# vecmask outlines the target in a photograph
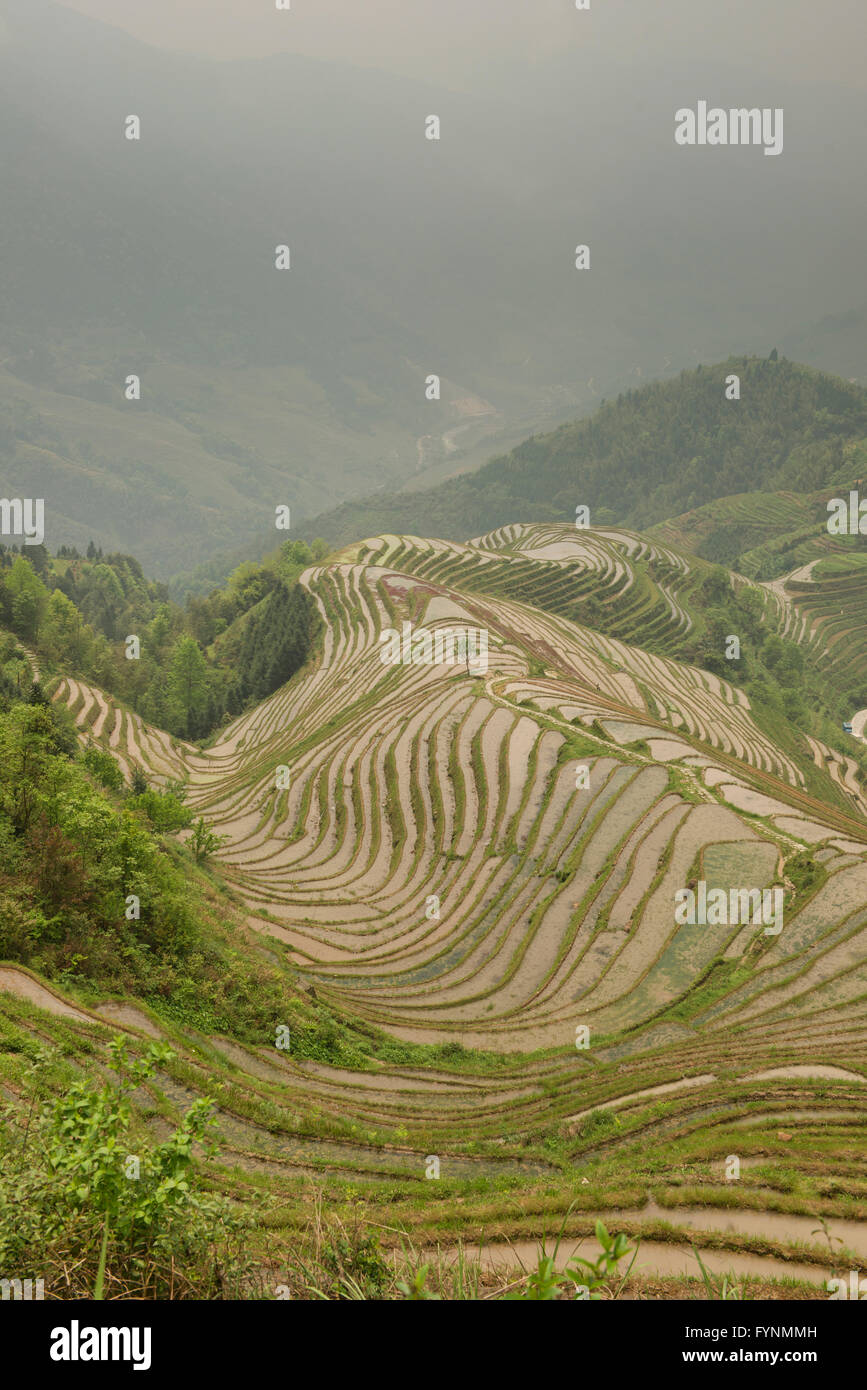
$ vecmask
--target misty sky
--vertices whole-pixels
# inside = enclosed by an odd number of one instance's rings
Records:
[[[88,492],[77,474],[63,541],[86,545],[98,512],[108,547],[132,549],[168,575],[253,532],[290,466],[296,515],[314,516],[338,500],[438,480],[642,383],[736,354],[782,355],[867,383],[863,249],[867,189],[861,176],[867,111],[867,0],[593,0],[589,13],[570,0],[296,0],[283,12],[270,0],[0,0],[0,122],[8,150],[0,210],[0,364],[11,359],[34,390],[51,390],[50,416],[73,457],[89,459]],[[685,149],[675,142],[675,111],[700,102],[785,110],[785,158],[767,159],[755,148]],[[140,357],[149,370],[147,432],[94,439],[78,400],[108,406]],[[205,477],[219,495],[193,557],[177,499],[194,494]],[[142,458],[162,488],[163,511],[140,507]],[[293,272],[276,291],[274,249],[291,243]],[[422,386],[435,370],[445,385],[435,422]],[[128,112],[140,114],[145,134],[137,147],[121,138]],[[422,120],[431,111],[443,117],[442,143],[425,141]],[[576,249],[592,244],[592,274],[577,275]],[[46,449],[45,485],[54,486]]]
[[[271,0],[61,0],[70,8],[120,27],[156,46],[217,58],[254,57],[285,51],[375,66],[465,86],[487,60],[527,61],[579,43],[622,62],[653,62],[668,57],[712,59],[761,70],[768,76],[839,81],[865,86],[864,54],[867,49],[867,3],[863,0],[648,0],[592,0],[591,12],[577,12],[571,0],[292,0],[291,12],[277,11]]]

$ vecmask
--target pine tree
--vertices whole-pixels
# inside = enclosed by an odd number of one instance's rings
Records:
[[[185,736],[194,736],[200,727],[200,720],[207,706],[209,682],[207,665],[203,653],[192,636],[185,635],[180,638],[174,649],[168,675],[168,688],[169,706]]]

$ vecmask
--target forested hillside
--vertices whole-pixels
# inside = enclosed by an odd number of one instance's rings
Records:
[[[654,383],[603,403],[592,416],[527,440],[515,450],[469,475],[455,478],[424,492],[373,497],[328,513],[314,522],[315,532],[335,543],[385,531],[464,540],[515,520],[573,521],[577,505],[590,506],[592,524],[616,524],[640,530],[729,494],[790,489],[809,493],[833,482],[858,477],[867,467],[867,393],[859,386],[771,355],[771,359],[739,358],[681,373],[675,380]],[[741,400],[726,399],[726,380],[731,374],[740,377]]]
[[[244,564],[235,571],[224,589],[215,589],[206,597],[190,598],[185,609],[172,602],[164,585],[148,581],[135,558],[119,554],[104,555],[91,543],[86,556],[64,546],[55,558],[41,545],[10,549],[0,546],[0,628],[0,664],[10,677],[27,662],[15,639],[35,650],[42,679],[62,671],[94,680],[145,717],[179,737],[202,739],[225,719],[271,693],[305,663],[320,623],[308,594],[295,582],[305,566],[328,550],[321,540],[311,548],[300,542],[288,542],[262,565]]]

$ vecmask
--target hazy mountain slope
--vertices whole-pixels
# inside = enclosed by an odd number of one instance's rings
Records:
[[[681,374],[677,379],[648,385],[602,405],[592,416],[528,440],[503,458],[495,459],[472,475],[456,478],[424,492],[383,498],[371,497],[322,516],[310,524],[311,533],[341,544],[363,530],[386,530],[461,539],[505,525],[517,515],[529,520],[573,521],[579,504],[591,507],[591,522],[614,522],[640,529],[716,498],[735,493],[784,489],[813,492],[823,482],[856,475],[865,452],[850,449],[867,434],[867,393],[860,387],[790,362],[740,358]],[[731,373],[741,377],[741,400],[726,400],[725,381]]]
[[[574,414],[622,387],[738,348],[765,351],[786,331],[847,307],[854,266],[845,247],[827,245],[828,206],[843,223],[856,224],[865,214],[864,191],[826,138],[832,128],[858,129],[858,95],[793,88],[780,95],[803,120],[793,151],[777,162],[737,149],[707,163],[674,146],[670,92],[684,79],[680,72],[599,70],[590,55],[568,74],[556,60],[471,97],[348,67],[286,57],[260,62],[210,63],[160,53],[46,0],[1,0],[0,109],[3,173],[0,362],[0,390],[9,409],[28,403],[45,422],[32,441],[45,455],[0,455],[9,491],[45,489],[53,545],[94,539],[137,552],[152,573],[171,574],[265,529],[278,501],[308,516],[376,488],[390,492],[480,461],[486,450]],[[163,472],[152,518],[135,506],[143,466]],[[591,158],[575,134],[601,103],[606,111]],[[143,402],[124,403],[122,381],[133,371],[143,377]],[[574,247],[585,240],[593,249],[590,275],[574,270]],[[291,244],[294,268],[281,276],[273,267],[274,247]],[[737,75],[707,67],[708,90],[736,87]],[[132,112],[143,119],[141,142],[123,140],[123,120]],[[423,383],[430,372],[443,378],[442,401],[426,402]],[[441,114],[443,140],[423,140],[427,113]],[[710,270],[730,281],[726,296],[709,303]],[[806,178],[822,191],[809,210],[800,205]],[[801,273],[804,238],[814,249],[811,276]],[[735,211],[745,198],[754,214],[748,227]],[[781,316],[779,283],[791,284]],[[637,257],[633,230],[644,229]]]
[[[848,379],[856,379],[863,385],[867,379],[867,306],[860,307],[824,316],[815,322],[783,336],[779,342],[780,351],[795,360],[809,362]]]
[[[497,198],[476,172],[450,162],[444,187],[417,154],[429,152],[418,131],[431,98],[423,87],[302,60],[220,66],[167,57],[58,7],[36,0],[32,7],[8,6],[9,43],[0,51],[7,196],[0,217],[6,253],[0,277],[4,303],[2,394],[10,413],[37,412],[29,433],[38,453],[6,452],[2,465],[9,489],[47,495],[51,544],[96,540],[135,549],[163,574],[246,537],[287,501],[297,514],[377,484],[398,485],[440,456],[422,437],[452,429],[471,440],[504,424],[496,407],[475,396],[460,371],[479,351],[446,352],[451,313],[425,284],[443,271],[426,207]],[[531,383],[525,392],[510,390],[511,413],[523,430],[548,409]],[[137,507],[142,466],[162,475],[150,513]],[[435,366],[443,378],[443,402],[425,402],[424,379]],[[276,245],[291,244],[294,268],[281,279],[273,264]],[[142,403],[123,401],[123,382],[130,371],[142,376]],[[133,110],[144,122],[141,143],[123,140],[123,120]],[[382,161],[385,184],[362,173],[365,155]]]

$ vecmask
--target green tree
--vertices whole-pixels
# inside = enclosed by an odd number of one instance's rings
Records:
[[[190,842],[196,862],[201,862],[220,847],[226,837],[219,836],[210,830],[203,818],[201,816],[194,824]]]
[[[40,647],[48,658],[56,662],[69,662],[78,670],[86,660],[93,638],[93,632],[84,622],[75,604],[58,588],[51,594],[40,635]]]
[[[144,773],[141,767],[136,765],[133,770],[130,789],[133,796],[140,796],[148,791],[149,786]]]
[[[194,736],[198,731],[200,718],[207,707],[209,688],[209,674],[204,656],[196,640],[189,636],[182,636],[176,644],[171,659],[168,676],[168,692],[169,706],[182,732],[188,736]]]
[[[11,622],[14,630],[26,640],[37,641],[48,602],[48,592],[31,566],[23,557],[18,556],[13,563],[5,583],[11,611]]]
[[[97,564],[90,571],[87,577],[81,602],[81,610],[86,619],[110,638],[116,638],[122,635],[118,629],[121,616],[126,606],[123,588],[113,568],[106,564]]]
[[[9,818],[16,834],[23,834],[31,824],[45,784],[49,781],[53,763],[57,756],[68,751],[52,709],[43,704],[25,705],[17,702],[0,724],[0,808]]]

